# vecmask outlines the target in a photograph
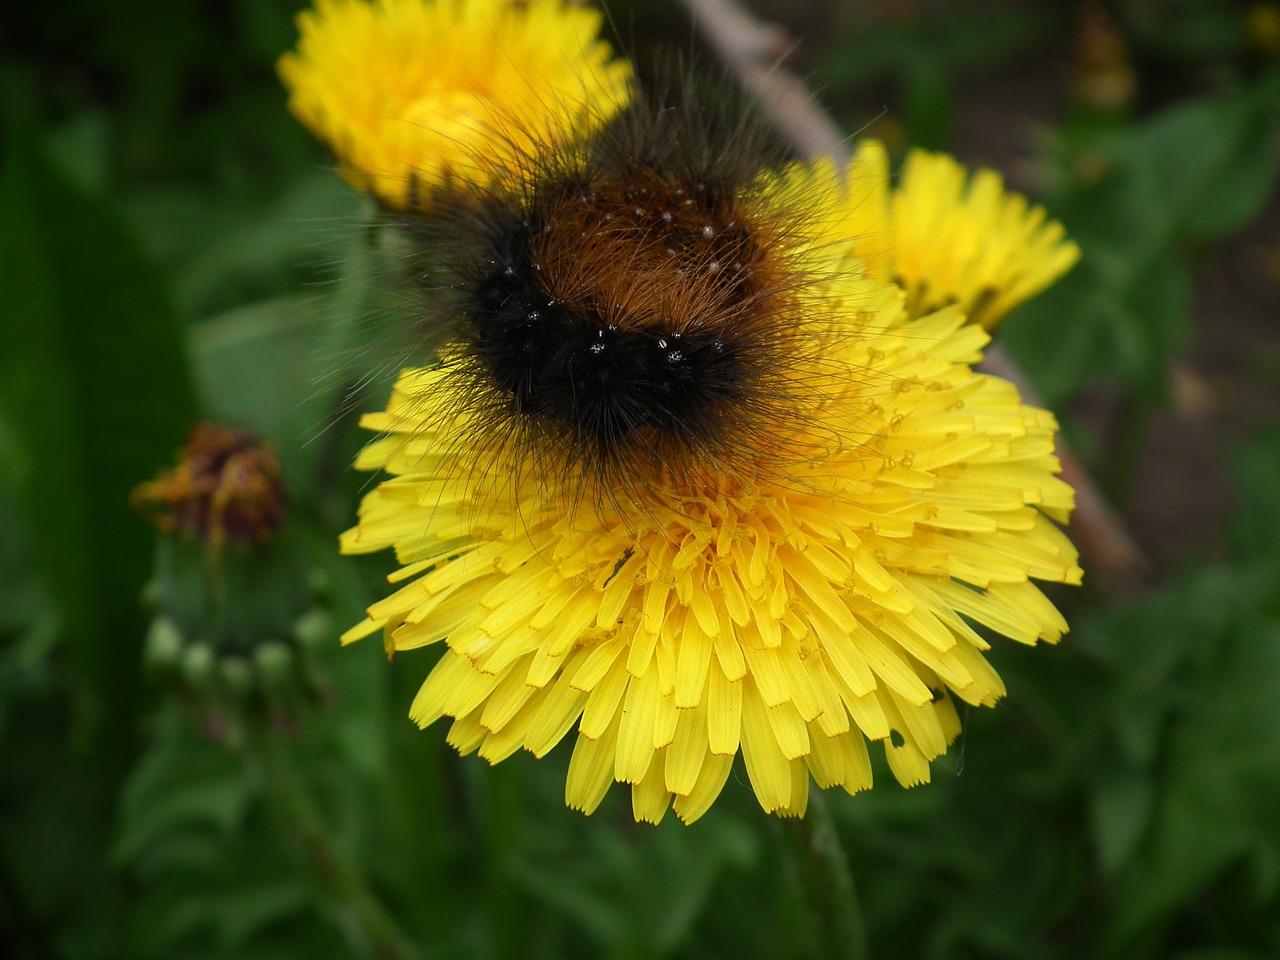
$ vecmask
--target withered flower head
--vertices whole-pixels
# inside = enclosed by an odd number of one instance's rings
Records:
[[[247,545],[262,545],[272,540],[283,524],[286,500],[279,462],[274,450],[254,433],[202,422],[195,425],[175,467],[134,489],[132,504],[150,517],[161,531],[198,539],[214,550],[230,541]]]

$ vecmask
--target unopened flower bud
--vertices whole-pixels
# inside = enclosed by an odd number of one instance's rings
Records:
[[[169,675],[178,670],[186,645],[186,641],[178,627],[169,617],[157,616],[152,621],[145,641],[144,660],[147,667],[162,675]]]
[[[296,683],[295,655],[288,645],[278,640],[266,640],[257,645],[253,654],[254,664],[264,692],[277,695],[286,693]]]
[[[180,669],[183,679],[192,689],[203,692],[209,691],[213,685],[215,677],[216,660],[214,650],[208,642],[196,641],[188,646],[182,656]]]
[[[307,650],[320,650],[337,644],[336,637],[330,616],[324,610],[312,608],[296,620],[293,625],[293,635],[301,647]]]

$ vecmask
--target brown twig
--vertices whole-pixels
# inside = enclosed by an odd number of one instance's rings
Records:
[[[762,23],[734,0],[683,0],[699,29],[745,90],[757,99],[773,123],[804,156],[833,156],[839,163],[849,156],[848,140],[817,103],[803,82],[780,65],[795,43],[780,26]],[[1146,560],[1081,463],[1060,435],[1057,441],[1063,477],[1076,491],[1077,501],[1071,524],[1073,538],[1087,561],[1089,569],[1105,587],[1132,585],[1146,569]],[[997,344],[988,349],[984,369],[1014,383],[1028,403],[1038,404],[1037,394],[1016,364]]]
[[[810,157],[823,155],[846,161],[849,154],[846,136],[816,102],[804,83],[780,65],[795,43],[783,29],[776,25],[761,23],[732,0],[683,0],[698,28],[702,31],[717,54],[728,65],[739,82],[759,103],[774,124],[802,155]]]

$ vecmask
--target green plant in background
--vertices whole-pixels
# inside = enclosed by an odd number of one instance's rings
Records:
[[[284,734],[265,726],[253,747],[228,751],[151,693],[142,668],[153,538],[128,505],[128,491],[169,461],[199,413],[270,437],[279,451],[299,545],[336,623],[354,622],[381,591],[381,565],[334,558],[332,545],[365,481],[346,468],[361,439],[343,410],[381,405],[382,396],[346,398],[369,373],[366,317],[383,312],[384,251],[362,229],[367,213],[286,115],[271,64],[294,40],[293,9],[248,1],[198,11],[150,2],[111,8],[80,0],[53,18],[22,7],[6,10],[0,61],[3,149],[0,171],[0,364],[0,565],[0,941],[13,956],[822,956],[804,882],[744,786],[728,789],[697,825],[633,829],[628,806],[609,796],[590,820],[563,811],[566,758],[514,757],[493,769],[458,758],[402,718],[424,666],[406,651],[389,670],[376,647],[316,651],[333,697]],[[963,715],[965,733],[921,791],[876,790],[830,803],[832,824],[855,866],[870,950],[879,956],[1268,958],[1280,951],[1280,831],[1274,821],[1280,736],[1273,719],[1280,617],[1280,434],[1234,427],[1232,469],[1230,521],[1198,532],[1187,557],[1136,597],[1055,594],[1073,624],[1069,641],[1050,651],[1007,646],[991,655],[1012,694],[999,710]],[[870,109],[841,108],[851,130],[888,104],[910,143],[954,146],[975,98],[999,114],[998,93],[1046,54],[1061,67],[1043,102],[1038,195],[1082,248],[1082,262],[1061,282],[1012,314],[999,331],[1114,491],[1133,483],[1132,463],[1164,477],[1207,472],[1202,423],[1170,418],[1169,366],[1197,337],[1248,361],[1221,375],[1219,402],[1256,420],[1274,417],[1275,334],[1262,323],[1241,347],[1240,320],[1275,303],[1275,236],[1265,222],[1236,237],[1272,206],[1277,167],[1275,5],[1184,1],[1106,6],[1132,85],[1120,104],[1076,103],[1063,114],[1068,39],[1086,18],[1079,3],[995,6],[979,31],[965,15],[887,4],[856,34],[804,27],[828,63],[849,35],[866,47],[886,25],[901,35],[902,64],[952,44],[956,66],[912,95],[919,112],[873,89]],[[1074,399],[1095,399],[1101,382],[1125,415],[1123,432],[1108,436]],[[1234,271],[1209,302],[1190,293],[1226,258]],[[1142,439],[1153,422],[1179,456],[1163,462]],[[860,80],[826,89],[831,102],[867,89]],[[942,117],[933,140],[910,117]],[[828,14],[795,7],[796,25]],[[985,42],[1010,29],[999,58]],[[1022,186],[1027,168],[1001,167]]]

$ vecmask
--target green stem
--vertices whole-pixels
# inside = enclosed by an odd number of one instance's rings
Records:
[[[867,960],[870,956],[861,910],[850,865],[824,798],[819,790],[810,795],[806,817],[781,821],[781,826],[790,866],[799,886],[804,909],[818,956],[835,960]]]
[[[266,780],[267,798],[279,820],[292,835],[312,867],[315,875],[335,901],[350,933],[356,953],[386,960],[413,960],[416,952],[379,899],[369,888],[361,871],[333,842],[330,828],[286,744],[268,732],[260,732],[254,739],[253,749],[261,761]]]

